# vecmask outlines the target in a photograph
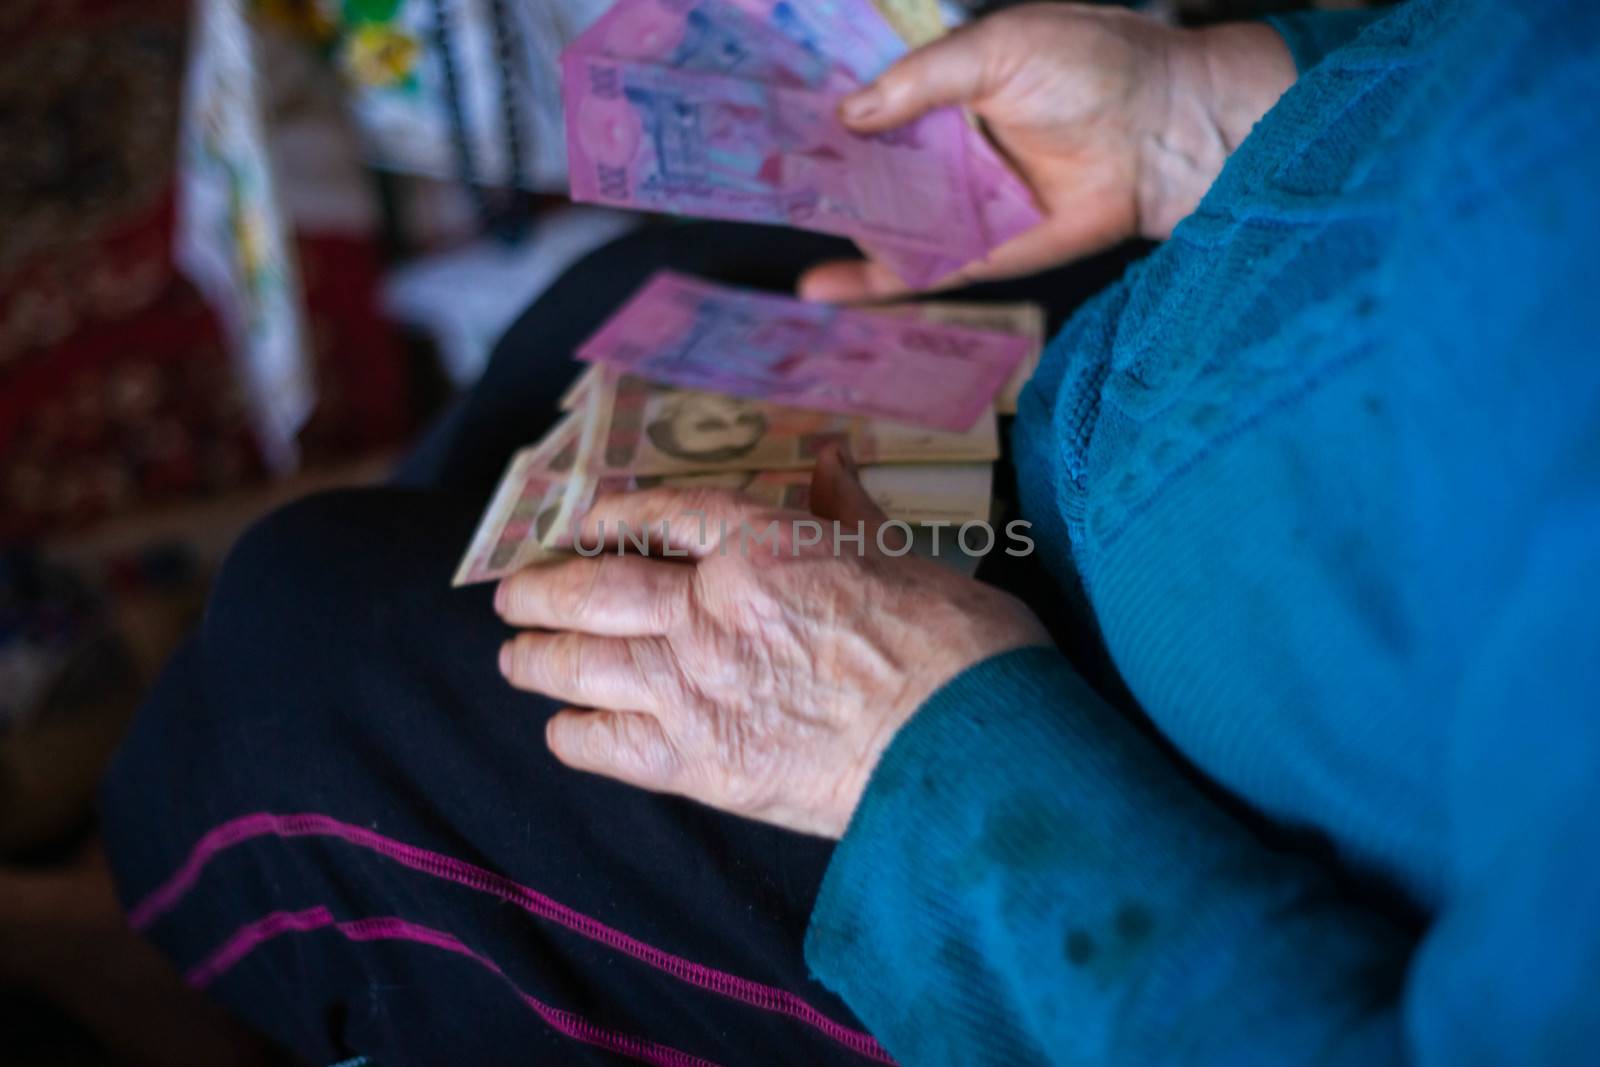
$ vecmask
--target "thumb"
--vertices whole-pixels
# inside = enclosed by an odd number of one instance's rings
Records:
[[[813,475],[810,496],[812,511],[822,518],[835,520],[850,528],[861,522],[869,538],[875,535],[878,527],[887,520],[887,516],[874,502],[861,483],[858,471],[844,444],[832,444],[821,450]]]
[[[992,90],[984,20],[958,29],[901,58],[881,74],[872,84],[844,98],[840,107],[840,117],[847,126],[859,132],[872,133],[900,126],[933,109],[972,103]]]

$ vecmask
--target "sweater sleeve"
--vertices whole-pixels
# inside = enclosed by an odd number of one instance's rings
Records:
[[[1340,1061],[1370,1065],[1393,1060],[1395,1000],[1410,940],[1395,924],[1351,906],[1310,863],[1269,850],[1200,792],[1154,743],[1090,691],[1058,651],[1016,651],[973,667],[938,692],[890,744],[828,872],[808,933],[807,960],[903,1064],[1143,1063],[1159,1051],[1162,1062],[1294,1064],[1305,1049],[1341,1050]]]
[[[1349,1065],[1580,1062],[1600,1042],[1600,1005],[1592,995],[1600,964],[1600,824],[1591,816],[1600,800],[1600,727],[1574,701],[1600,690],[1600,670],[1582,644],[1599,629],[1600,613],[1569,591],[1570,614],[1550,614],[1551,579],[1600,589],[1600,566],[1573,576],[1568,540],[1552,544],[1523,608],[1506,616],[1456,754],[1457,857],[1470,886],[1423,930],[1347,895],[1334,871],[1300,854],[1276,850],[1202,793],[1157,744],[1096,698],[1055,650],[1017,651],[971,668],[938,692],[888,749],[828,873],[808,931],[807,960],[903,1064],[1178,1064]],[[1570,538],[1600,518],[1592,513],[1565,530]]]
[[[1307,71],[1330,53],[1350,42],[1368,26],[1389,13],[1386,8],[1331,11],[1300,11],[1268,16],[1264,19],[1283,37],[1300,73]]]

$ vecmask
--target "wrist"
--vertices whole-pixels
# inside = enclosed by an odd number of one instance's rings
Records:
[[[1170,31],[1162,54],[1163,74],[1152,120],[1140,138],[1137,186],[1140,231],[1143,236],[1164,240],[1178,222],[1192,212],[1220,172],[1227,159],[1294,80],[1297,72],[1292,56],[1278,33],[1264,23],[1234,23],[1199,29]]]
[[[1023,648],[1054,648],[1051,637],[1029,610],[1005,595],[996,602],[997,611],[976,613],[976,622],[966,634],[952,635],[943,654],[933,653],[905,677],[896,694],[881,703],[887,713],[861,720],[862,732],[854,746],[855,753],[818,810],[816,833],[832,838],[842,838],[885,752],[894,739],[936,694],[977,665]]]
[[[1200,40],[1199,52],[1205,66],[1206,98],[1211,119],[1230,153],[1297,79],[1295,60],[1281,35],[1265,22],[1238,22],[1195,31]]]

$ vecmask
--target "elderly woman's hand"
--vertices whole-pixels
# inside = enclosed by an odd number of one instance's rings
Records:
[[[940,287],[1030,273],[1113,245],[1135,235],[1164,238],[1196,205],[1234,147],[1295,79],[1294,62],[1278,33],[1264,24],[1244,23],[1197,30],[1176,29],[1143,15],[1108,8],[1052,3],[1012,8],[965,26],[906,56],[867,88],[843,101],[840,117],[863,134],[894,128],[937,106],[963,105],[976,114],[1033,189],[1046,220],[942,283]],[[866,260],[824,264],[803,277],[799,291],[808,299],[846,301],[898,295],[906,288],[888,268]]]
[[[861,522],[866,553],[859,557],[851,541],[836,555],[830,521],[819,544],[798,548],[812,533],[799,513],[756,508],[728,493],[649,491],[601,499],[586,520],[579,543],[587,551],[602,538],[615,544],[620,524],[653,531],[653,547],[687,555],[672,559],[605,553],[527,570],[503,580],[496,608],[510,624],[538,628],[519,634],[502,650],[501,669],[511,683],[590,710],[563,709],[547,725],[547,744],[563,763],[653,790],[681,794],[724,810],[813,834],[841,836],[889,739],[937,688],[966,667],[1000,652],[1049,640],[1038,621],[1015,598],[930,562],[879,551],[875,533],[883,520],[844,459],[830,451],[820,461],[812,492],[817,513],[853,534]],[[779,540],[755,542],[775,522]],[[899,530],[884,530],[891,551]]]

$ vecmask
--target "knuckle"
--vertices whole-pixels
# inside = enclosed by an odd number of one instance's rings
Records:
[[[625,643],[627,667],[643,688],[655,696],[675,704],[682,698],[676,672],[671,667],[661,645],[653,640],[635,640]]]
[[[665,633],[671,632],[678,628],[678,614],[666,594],[651,598],[644,611],[644,626],[651,631]]]
[[[563,635],[553,637],[525,633],[516,640],[514,662],[516,679],[525,687],[544,692],[562,693],[568,691],[577,674],[573,651]]]
[[[583,642],[572,635],[562,634],[549,643],[545,675],[552,684],[560,687],[562,691],[570,691],[580,683],[583,677]]]
[[[565,563],[550,576],[545,592],[550,606],[558,617],[564,619],[573,618],[581,615],[590,602],[600,569],[585,559]]]
[[[880,74],[875,83],[877,88],[892,99],[897,100],[904,94],[914,89],[921,79],[921,69],[930,62],[931,48],[913,52],[892,64]]]
[[[579,746],[583,758],[590,763],[601,764],[611,762],[621,747],[619,743],[617,720],[608,716],[592,722],[581,733]]]
[[[680,580],[676,573],[663,577],[651,592],[647,614],[651,628],[662,633],[671,633],[680,629],[690,614],[690,598],[691,583]]]

